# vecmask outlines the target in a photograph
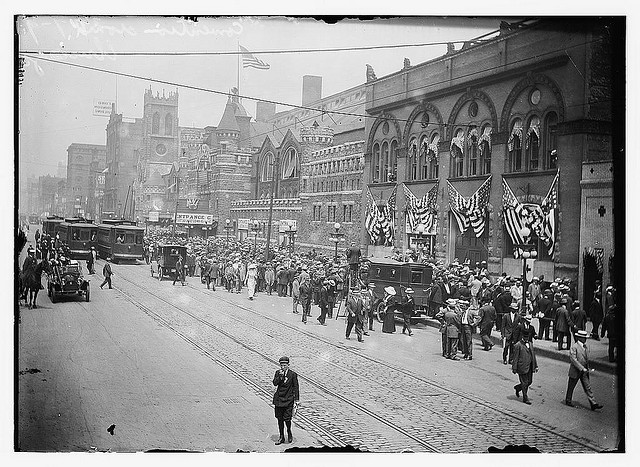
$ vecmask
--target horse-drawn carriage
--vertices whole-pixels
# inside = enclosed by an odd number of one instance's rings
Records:
[[[186,255],[187,246],[175,245],[159,245],[155,251],[151,263],[151,275],[153,278],[156,274],[159,280],[161,280],[165,277],[169,276],[170,277],[174,276],[176,272],[175,268],[178,257],[182,257],[183,261],[183,267],[187,267],[184,263]]]
[[[80,265],[77,260],[69,260],[66,262],[56,261],[52,261],[50,274],[48,274],[47,287],[48,295],[54,304],[60,296],[83,296],[88,303],[90,299],[90,290],[89,281],[85,279],[82,273]]]

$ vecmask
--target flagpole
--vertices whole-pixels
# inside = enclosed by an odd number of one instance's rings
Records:
[[[238,47],[237,62],[237,82],[238,96],[240,93],[239,81],[240,65],[240,54],[239,38],[237,42]]]

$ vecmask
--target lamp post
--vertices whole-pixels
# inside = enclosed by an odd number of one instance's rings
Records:
[[[227,218],[225,221],[225,225],[224,229],[226,232],[226,244],[228,248],[229,238],[229,233],[232,228],[233,228],[231,224],[231,220]]]
[[[341,223],[336,222],[334,225],[335,232],[331,232],[330,235],[332,240],[335,244],[335,252],[334,261],[336,261],[337,263],[338,255],[338,243],[343,239],[345,234],[340,232],[339,231],[341,227]]]
[[[535,259],[537,256],[537,246],[533,244],[524,243],[522,244],[515,244],[514,246],[522,251],[523,264],[522,271],[522,294],[521,313],[526,314],[527,308],[526,301],[526,295],[528,287],[527,276],[528,267],[527,262],[528,259]],[[530,229],[524,226],[520,231],[521,238],[528,239],[531,233]]]
[[[291,253],[292,255],[294,252],[294,248],[295,236],[297,231],[294,229],[293,225],[289,225],[286,231],[284,232],[287,234]]]
[[[251,229],[254,233],[254,255],[257,255],[257,233],[258,233],[260,229],[260,225],[258,221],[254,220],[251,225]]]

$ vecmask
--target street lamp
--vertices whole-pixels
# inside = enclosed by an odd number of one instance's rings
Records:
[[[291,252],[293,255],[294,249],[294,243],[295,239],[296,231],[293,226],[294,225],[289,225],[286,231],[284,232],[287,234]]]
[[[228,247],[229,239],[229,233],[232,228],[233,228],[231,224],[231,220],[227,218],[225,221],[225,225],[224,229],[226,232],[226,243]]]
[[[260,225],[258,221],[254,220],[251,225],[251,229],[254,233],[254,255],[257,255],[257,233],[258,233],[260,229]]]
[[[537,255],[536,245],[527,243],[515,244],[514,246],[522,250],[523,265],[522,274],[522,297],[521,312],[525,315],[527,310],[526,305],[526,293],[528,288],[527,279],[527,259],[535,259]],[[520,231],[521,238],[528,239],[531,233],[531,230],[525,226]]]
[[[331,232],[330,235],[332,240],[335,244],[335,254],[334,261],[336,261],[337,263],[338,255],[338,243],[344,238],[345,234],[338,231],[341,227],[341,223],[335,222],[334,225],[335,232]]]

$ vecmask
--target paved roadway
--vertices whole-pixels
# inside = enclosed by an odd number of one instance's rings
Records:
[[[207,291],[197,278],[189,278],[186,287],[151,278],[147,265],[114,265],[114,290],[99,290],[102,275],[92,276],[91,303],[69,300],[53,305],[43,293],[38,310],[21,309],[19,332],[19,448],[28,451],[130,451],[166,449],[278,452],[290,447],[350,445],[375,452],[486,452],[488,447],[527,444],[546,452],[587,452],[615,448],[617,436],[617,382],[613,375],[597,372],[591,377],[595,392],[606,408],[593,413],[580,387],[575,390],[576,409],[562,405],[569,367],[562,361],[541,357],[530,393],[533,405],[524,405],[512,391],[517,378],[501,361],[499,348],[486,353],[476,346],[473,361],[449,361],[440,357],[440,334],[433,328],[418,325],[413,336],[381,333],[379,323],[364,343],[344,339],[344,319],[331,320],[326,328],[316,324],[317,308],[306,326],[291,311],[291,300],[262,294],[251,302],[243,295]],[[295,420],[293,445],[273,446],[278,431],[270,404],[273,387],[271,381],[280,355],[290,355],[292,368],[300,374],[301,408]],[[113,436],[105,429],[115,423]]]

